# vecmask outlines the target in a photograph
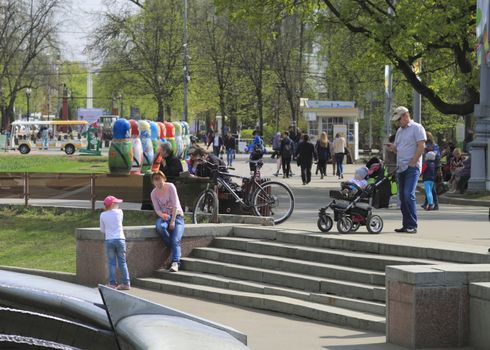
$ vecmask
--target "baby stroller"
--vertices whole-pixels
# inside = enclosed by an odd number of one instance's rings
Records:
[[[356,232],[360,226],[365,226],[370,234],[379,234],[383,228],[383,219],[378,215],[373,215],[371,203],[374,192],[386,182],[390,181],[392,175],[381,177],[374,182],[363,189],[353,183],[341,182],[342,191],[330,191],[330,195],[333,199],[327,206],[319,209],[319,217],[317,223],[318,228],[323,232],[328,232],[332,229],[334,220],[337,224],[337,230],[341,233]],[[333,215],[327,212],[330,208],[333,212]],[[354,187],[354,191],[350,190]]]

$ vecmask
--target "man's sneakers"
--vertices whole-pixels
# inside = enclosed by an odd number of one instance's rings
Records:
[[[397,233],[404,233],[415,234],[417,233],[417,229],[415,228],[405,228],[403,227],[401,228],[393,230]]]
[[[170,269],[168,270],[171,272],[178,272],[179,270],[179,264],[177,262],[173,262],[171,265]]]

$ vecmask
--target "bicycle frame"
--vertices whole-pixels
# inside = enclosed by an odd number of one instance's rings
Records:
[[[217,170],[213,177],[215,182],[214,186],[220,184],[224,188],[225,188],[227,192],[231,194],[238,204],[239,203],[244,209],[249,209],[253,207],[253,205],[243,200],[235,191],[220,175],[239,179],[244,180],[249,180],[253,182],[253,184],[263,190],[263,187],[257,181],[255,176],[250,177],[245,177],[222,172]],[[209,189],[209,184],[208,187]]]
[[[217,192],[216,185],[221,185],[227,192],[231,194],[238,204],[239,203],[245,209],[250,209],[254,206],[247,201],[241,198],[229,184],[224,179],[224,177],[241,179],[242,181],[247,180],[251,181],[254,185],[262,190],[265,190],[256,179],[259,172],[260,166],[259,166],[254,170],[254,174],[250,177],[241,176],[219,171],[219,167],[213,170],[211,174],[211,178],[213,181],[214,191]],[[207,191],[210,185],[209,183],[206,189]],[[206,161],[206,162],[214,166],[215,165]]]

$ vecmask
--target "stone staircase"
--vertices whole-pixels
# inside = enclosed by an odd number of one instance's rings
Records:
[[[391,265],[428,264],[440,264],[442,261],[409,257],[423,255],[420,250],[393,248],[394,254],[377,253],[382,249],[373,243],[339,238],[330,238],[326,235],[296,231],[284,231],[268,228],[235,227],[232,236],[215,238],[209,247],[194,248],[190,256],[182,259],[182,270],[177,273],[170,273],[164,270],[157,270],[152,277],[138,279],[134,284],[145,288],[226,303],[283,313],[354,328],[385,333],[385,266]]]

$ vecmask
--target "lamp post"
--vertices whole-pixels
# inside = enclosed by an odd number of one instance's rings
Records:
[[[184,9],[183,18],[183,70],[184,74],[183,78],[184,88],[184,101],[183,120],[187,122],[188,118],[188,85],[189,81],[188,64],[188,36],[187,32],[188,10],[188,1],[184,0],[183,5]]]
[[[120,117],[123,118],[124,118],[123,107],[123,97],[121,93],[120,95],[119,93],[118,98],[120,102]]]
[[[32,91],[32,89],[28,87],[25,91],[27,103],[27,121],[29,121],[30,115],[30,98]]]

